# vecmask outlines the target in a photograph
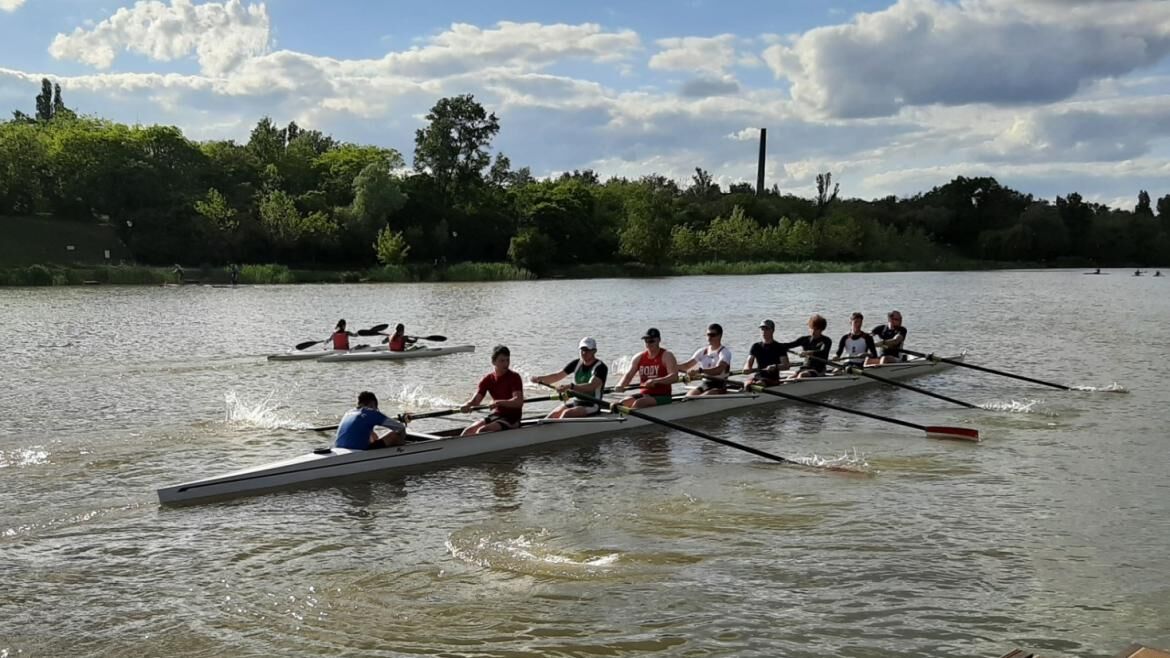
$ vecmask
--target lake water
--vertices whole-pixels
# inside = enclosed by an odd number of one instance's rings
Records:
[[[466,284],[0,289],[0,332],[7,350],[0,394],[0,656],[465,656],[998,656],[1018,644],[1052,656],[1110,656],[1132,640],[1170,647],[1170,488],[1164,367],[1170,360],[1170,280],[1061,271],[973,273],[831,274]],[[868,387],[830,397],[835,402],[915,422],[978,427],[982,444],[933,441],[912,430],[818,408],[777,405],[689,421],[690,426],[788,457],[849,457],[868,474],[848,475],[784,467],[671,430],[648,428],[413,473],[180,508],[159,507],[157,487],[298,454],[329,440],[300,427],[336,422],[362,388],[377,391],[387,411],[439,409],[470,396],[496,342],[512,347],[514,368],[526,375],[553,372],[575,356],[578,339],[591,334],[610,365],[628,362],[647,326],[660,327],[667,347],[684,356],[703,344],[705,323],[719,321],[739,367],[763,317],[776,320],[780,339],[799,336],[811,311],[826,314],[834,339],[846,331],[849,312],[861,309],[875,326],[892,307],[903,311],[912,347],[942,353],[967,351],[969,361],[1073,385],[1126,388],[1127,392],[1059,391],[958,368],[914,382],[961,399],[1015,411],[967,410],[904,390]],[[403,320],[412,334],[444,334],[479,351],[411,362],[267,363],[262,355],[325,336],[341,316],[354,328]],[[448,419],[427,421],[426,429],[453,426]]]

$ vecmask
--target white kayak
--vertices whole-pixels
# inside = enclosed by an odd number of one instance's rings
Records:
[[[453,346],[431,347],[414,346],[404,351],[391,351],[383,346],[361,352],[353,351],[346,353],[338,353],[323,357],[319,361],[326,362],[345,362],[379,360],[395,360],[432,357],[455,353],[476,351],[474,345],[451,345]]]
[[[367,352],[372,350],[385,349],[384,347],[373,345],[359,345],[350,350],[317,349],[293,350],[285,353],[268,355],[266,360],[273,361],[289,361],[319,359],[327,357]]]

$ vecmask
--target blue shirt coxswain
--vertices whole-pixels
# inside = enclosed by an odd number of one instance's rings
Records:
[[[376,397],[370,392],[362,392],[359,396],[357,407],[347,412],[340,421],[335,438],[335,447],[357,450],[363,450],[402,444],[407,429],[404,423],[389,417],[378,410]],[[374,431],[375,427],[383,427],[391,430],[392,434],[380,439]]]

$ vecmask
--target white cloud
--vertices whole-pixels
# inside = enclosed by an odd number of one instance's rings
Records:
[[[648,65],[650,69],[695,72],[702,72],[710,74],[720,74],[736,63],[737,57],[735,47],[737,36],[730,34],[723,34],[713,37],[687,37],[660,39],[655,43],[663,49],[650,58]]]
[[[906,106],[935,104],[956,105],[975,103],[1010,104],[1053,102],[1073,96],[1082,85],[1096,80],[1123,75],[1158,62],[1170,52],[1170,13],[1164,0],[1125,0],[1117,2],[1061,2],[1059,11],[1053,9],[1056,0],[966,0],[956,4],[937,0],[901,0],[885,10],[857,15],[850,23],[813,29],[795,38],[790,44],[776,44],[764,50],[764,58],[776,75],[791,80],[793,98],[833,117],[891,116]]]
[[[0,11],[13,12],[24,4],[25,0],[0,0]]]
[[[189,0],[173,0],[169,6],[156,0],[143,0],[128,8],[122,8],[90,29],[77,28],[70,34],[57,34],[48,50],[54,58],[74,60],[102,69],[110,69],[119,52],[126,51],[137,53],[158,61],[170,61],[195,53],[204,73],[215,75],[226,73],[246,58],[263,53],[268,49],[270,38],[269,18],[264,3],[245,6],[239,0],[195,5]]]

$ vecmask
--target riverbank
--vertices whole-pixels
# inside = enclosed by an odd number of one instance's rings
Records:
[[[821,261],[766,261],[734,262],[716,261],[651,267],[636,263],[605,263],[570,266],[538,276],[531,271],[506,263],[465,262],[442,267],[426,265],[391,266],[359,270],[294,269],[281,265],[241,265],[237,283],[243,284],[458,282],[511,281],[546,279],[585,279],[663,277],[667,276],[924,271],[971,271],[1005,269],[1042,269],[1048,267],[1092,267],[1086,263],[1072,262],[1044,263],[1004,262],[953,258],[929,263],[902,261],[871,261],[849,262]],[[229,270],[221,267],[188,268],[180,274],[172,268],[135,265],[39,265],[0,268],[0,286],[139,285],[185,284],[190,285],[231,285]]]

